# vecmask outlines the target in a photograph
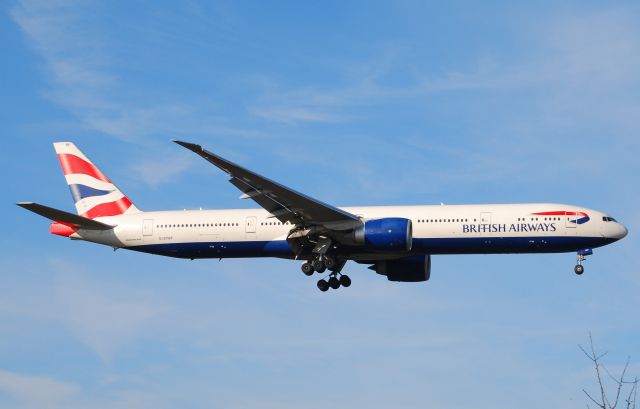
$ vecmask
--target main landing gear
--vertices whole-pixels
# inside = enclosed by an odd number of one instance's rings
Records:
[[[577,263],[574,269],[575,274],[580,275],[584,273],[584,267],[582,264],[583,261],[585,261],[587,256],[593,254],[593,250],[591,249],[583,249],[577,251]]]
[[[330,275],[328,280],[322,279],[317,282],[317,286],[320,291],[325,292],[330,288],[335,289],[342,287],[349,287],[351,284],[351,280],[348,275],[343,275],[337,272],[332,272]]]
[[[337,260],[331,256],[319,255],[312,261],[308,261],[302,264],[301,269],[305,275],[310,276],[315,272],[322,274],[328,269],[330,273],[327,278],[320,279],[317,283],[317,286],[320,291],[325,292],[330,288],[335,289],[342,287],[349,287],[351,284],[351,279],[346,275],[341,274],[340,272],[346,262],[345,260]]]

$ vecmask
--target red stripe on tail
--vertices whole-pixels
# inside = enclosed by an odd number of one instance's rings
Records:
[[[57,155],[65,175],[74,174],[82,174],[90,176],[102,181],[109,183],[111,182],[99,169],[92,164],[75,155],[62,153]]]
[[[97,205],[86,212],[82,216],[92,219],[98,217],[113,216],[123,214],[132,204],[130,200],[126,197],[122,197],[122,198],[116,201]]]

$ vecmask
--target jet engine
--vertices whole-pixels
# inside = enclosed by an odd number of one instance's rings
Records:
[[[355,231],[355,239],[356,243],[363,245],[368,249],[379,251],[399,252],[410,251],[412,246],[412,225],[411,220],[403,218],[384,218],[366,221],[359,229]]]

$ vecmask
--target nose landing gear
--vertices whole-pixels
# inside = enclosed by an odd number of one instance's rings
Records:
[[[591,249],[582,249],[577,251],[577,263],[574,269],[575,274],[580,275],[584,273],[584,267],[582,264],[583,261],[585,261],[587,256],[593,254],[593,250]]]

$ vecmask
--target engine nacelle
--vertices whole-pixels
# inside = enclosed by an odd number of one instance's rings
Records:
[[[377,261],[374,265],[369,268],[382,275],[386,275],[389,281],[408,282],[416,282],[427,281],[430,277],[431,263],[431,259],[430,255],[417,255],[391,260],[385,260]]]
[[[404,251],[410,251],[412,246],[412,225],[411,220],[403,218],[382,218],[384,219],[367,220],[360,229],[355,232],[356,240],[358,244],[363,245],[368,249],[379,251],[399,252]]]

